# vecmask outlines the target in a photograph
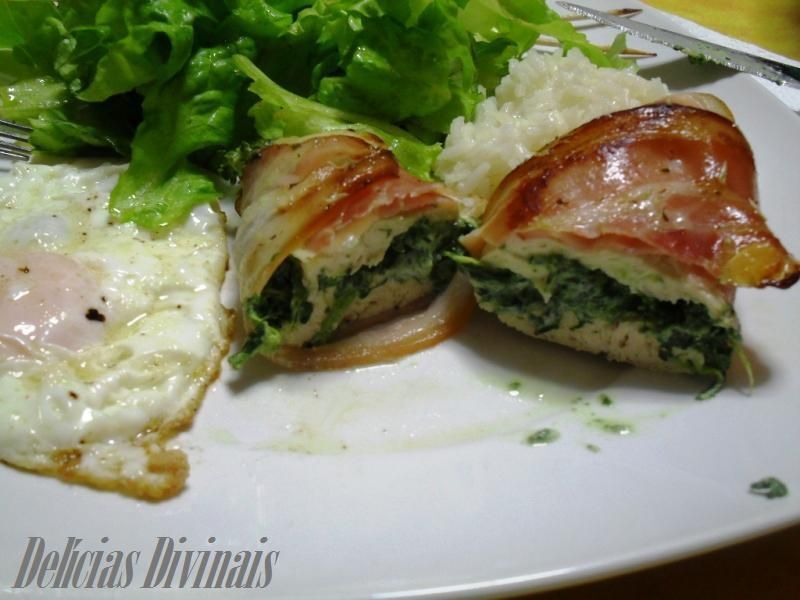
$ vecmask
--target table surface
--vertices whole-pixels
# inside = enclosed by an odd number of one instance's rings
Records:
[[[734,600],[741,599],[774,600],[797,600],[800,596],[800,524],[750,541],[691,558],[649,569],[574,587],[523,597],[533,600],[669,600]]]

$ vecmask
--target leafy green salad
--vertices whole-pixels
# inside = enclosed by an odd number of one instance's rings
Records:
[[[112,193],[110,210],[118,218],[154,230],[177,224],[195,205],[218,198],[220,177],[234,181],[255,149],[268,140],[346,128],[369,131],[386,140],[404,167],[421,178],[428,178],[442,141],[455,117],[471,118],[477,103],[492,91],[506,73],[509,59],[520,56],[543,34],[558,39],[565,51],[575,46],[599,66],[622,66],[628,64],[616,55],[623,43],[614,43],[611,51],[603,52],[539,0],[69,0],[0,0],[0,117],[32,126],[31,141],[37,151],[62,156],[117,155],[131,161]]]

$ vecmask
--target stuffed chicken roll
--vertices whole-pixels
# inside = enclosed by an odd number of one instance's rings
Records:
[[[704,374],[714,378],[713,393],[721,384],[741,335],[732,303],[736,286],[787,287],[797,281],[800,267],[769,230],[757,204],[754,162],[750,147],[739,129],[725,115],[672,101],[613,113],[593,120],[561,138],[508,174],[491,198],[481,226],[463,239],[471,256],[460,259],[473,284],[480,307],[497,314],[502,321],[530,335],[640,366],[677,372]]]
[[[286,367],[314,369],[336,368],[378,362],[425,348],[453,333],[467,318],[470,304],[467,282],[450,285],[457,267],[445,255],[457,250],[459,236],[467,231],[459,216],[459,203],[439,184],[420,181],[404,170],[381,140],[371,135],[342,132],[281,141],[267,146],[245,170],[237,209],[242,218],[234,243],[234,259],[239,278],[247,338],[240,352],[230,360],[239,367],[253,354],[261,354]],[[403,314],[400,324],[377,326]],[[448,293],[431,305],[431,299],[447,288]]]

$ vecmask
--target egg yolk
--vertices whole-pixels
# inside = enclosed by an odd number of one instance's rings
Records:
[[[83,265],[72,258],[49,252],[29,252],[22,255],[0,256],[0,360],[17,357],[28,357],[53,345],[73,351],[101,342],[104,335],[108,311],[96,277]]]

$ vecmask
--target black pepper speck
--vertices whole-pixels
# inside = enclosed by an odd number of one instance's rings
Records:
[[[105,322],[106,318],[104,314],[100,313],[96,308],[90,308],[87,312],[85,316],[88,320],[92,321]]]

